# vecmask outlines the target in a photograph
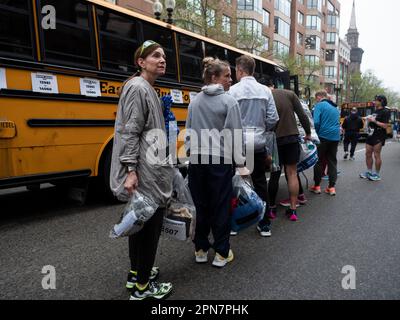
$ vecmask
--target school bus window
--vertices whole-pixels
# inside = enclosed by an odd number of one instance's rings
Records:
[[[262,76],[261,65],[260,61],[256,61],[256,66],[254,76],[256,79],[260,79]]]
[[[143,30],[144,40],[152,40],[160,44],[163,48],[166,55],[167,65],[166,75],[162,78],[166,78],[176,80],[177,78],[176,65],[175,44],[172,31],[171,30],[167,30],[158,26],[152,25],[148,23],[143,23]]]
[[[236,59],[240,56],[241,56],[240,54],[233,51],[227,50],[227,60],[229,63],[231,67],[231,75],[234,85],[237,81],[236,76],[236,69],[235,71],[236,63]]]
[[[183,35],[179,35],[178,40],[179,44],[180,62],[181,68],[182,80],[192,82],[197,82],[202,81],[202,61],[203,57],[202,42],[196,39]]]
[[[46,29],[40,28],[44,36],[44,61],[51,62],[61,62],[68,65],[77,65],[94,68],[96,65],[94,41],[94,36],[90,23],[89,9],[87,3],[79,0],[60,1],[50,0],[40,0],[41,7],[48,5],[53,5],[57,13],[56,20],[56,29]]]
[[[97,16],[100,35],[100,46],[102,62],[102,69],[109,71],[116,71],[130,74],[134,72],[134,51],[139,47],[138,34],[138,24],[135,19],[125,16],[112,13],[106,10],[97,8]]]
[[[215,58],[219,58],[221,60],[225,60],[227,59],[226,54],[226,49],[224,48],[213,45],[206,42],[205,45],[205,56],[210,56]]]
[[[272,77],[272,76],[274,72],[274,66],[266,63],[265,62],[261,62],[262,70],[263,77],[264,76],[268,76]]]
[[[32,23],[29,12],[30,12],[30,0],[18,0],[10,1],[0,0],[0,55],[15,58],[27,58],[32,60],[34,55],[33,42],[32,37],[33,39],[31,24]]]

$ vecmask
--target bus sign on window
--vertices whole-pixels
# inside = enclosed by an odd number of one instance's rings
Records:
[[[96,97],[101,96],[100,85],[100,81],[96,79],[82,78],[80,78],[80,88],[81,94],[87,96]]]
[[[6,72],[4,68],[0,68],[0,89],[7,89],[6,74]]]
[[[58,89],[57,78],[55,75],[39,73],[33,73],[31,74],[32,80],[32,88],[34,92],[47,93],[51,93],[58,94]]]

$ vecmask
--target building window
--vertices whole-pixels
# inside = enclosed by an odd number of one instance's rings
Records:
[[[213,9],[207,9],[206,12],[207,23],[208,27],[215,27],[215,10]]]
[[[305,62],[311,65],[314,65],[319,64],[320,60],[319,56],[313,55],[305,55],[304,60],[305,58]]]
[[[275,0],[275,10],[277,10],[281,12],[285,15],[289,17],[290,17],[291,7],[291,0]]]
[[[328,32],[327,34],[326,32],[326,43],[329,44],[336,44],[336,33],[332,32]]]
[[[222,28],[223,32],[226,32],[224,33],[230,34],[231,32],[231,18],[227,16],[223,15],[222,20]]]
[[[298,24],[303,25],[304,25],[304,14],[298,11]]]
[[[262,24],[255,20],[251,19],[237,19],[237,25],[238,27],[237,31],[238,35],[250,35],[258,37],[261,37],[262,33]]]
[[[269,26],[270,17],[270,13],[266,10],[263,9],[263,23],[264,25]]]
[[[274,55],[278,56],[285,55],[289,54],[289,47],[286,45],[278,41],[274,41],[274,45],[273,49],[274,51]]]
[[[313,15],[307,15],[306,22],[306,28],[319,31],[320,33],[321,31],[321,19],[319,16]]]
[[[336,78],[336,67],[328,66],[326,67],[325,68],[325,77],[330,78]]]
[[[319,37],[315,35],[310,35],[312,36],[308,36],[305,41],[305,45],[306,49],[315,50],[320,51],[321,47],[321,41]]]
[[[302,46],[304,41],[304,35],[302,33],[298,32],[297,35],[297,45]]]
[[[187,0],[187,9],[191,12],[192,12],[197,15],[202,15],[201,2],[201,0]]]
[[[325,60],[328,61],[336,61],[336,50],[328,49],[327,48],[325,55]]]
[[[274,18],[275,28],[275,33],[276,33],[289,40],[290,40],[290,25],[283,20],[278,17],[276,17]]]
[[[321,12],[322,12],[322,0],[308,0],[307,3],[307,8],[310,9],[316,9]]]
[[[336,15],[328,15],[327,18],[327,23],[328,27],[333,28],[337,28],[338,24],[338,23]]]
[[[263,8],[262,7],[262,0],[238,0],[238,10],[257,11],[255,12],[262,13]]]

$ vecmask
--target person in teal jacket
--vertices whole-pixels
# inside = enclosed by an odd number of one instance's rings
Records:
[[[318,146],[318,154],[319,160],[317,164],[314,168],[314,179],[315,185],[309,189],[310,191],[317,194],[321,194],[321,188],[320,186],[323,173],[322,163],[328,163],[329,186],[324,192],[333,196],[336,195],[336,191],[335,187],[337,179],[337,152],[340,139],[340,114],[338,110],[337,105],[328,99],[327,91],[320,91],[315,94],[317,102],[313,112],[314,122],[315,129],[320,140],[320,144]]]

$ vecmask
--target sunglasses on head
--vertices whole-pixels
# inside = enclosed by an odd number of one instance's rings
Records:
[[[153,45],[159,45],[159,44],[151,40],[148,40],[146,41],[142,44],[140,52],[139,57],[142,55],[144,50]]]

